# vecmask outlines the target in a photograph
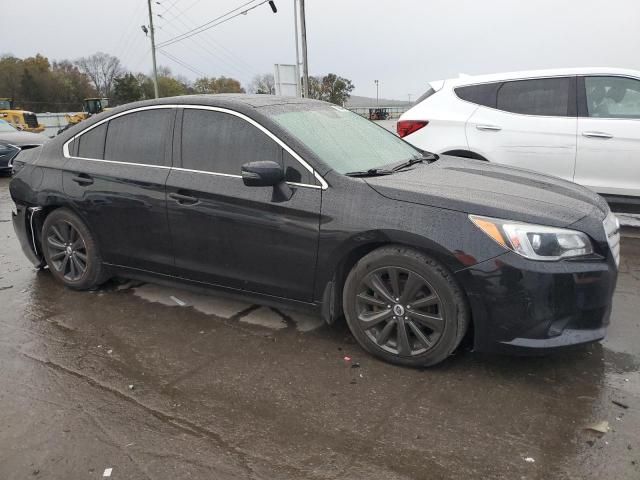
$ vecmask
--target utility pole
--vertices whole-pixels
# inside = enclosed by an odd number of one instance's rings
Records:
[[[301,29],[302,45],[302,52],[303,74],[303,96],[308,99],[309,93],[309,80],[308,65],[307,48],[306,25],[305,0],[300,0]]]
[[[376,107],[379,107],[379,80],[374,80],[374,81],[376,85]]]
[[[298,12],[298,8],[297,4],[298,0],[293,0],[294,4],[294,11],[295,33],[296,59],[296,67],[295,71],[296,77],[296,95],[300,98],[302,95],[301,85],[300,64],[299,38],[298,20],[299,22]]]
[[[150,31],[151,46],[153,67],[153,78],[155,98],[159,98],[158,87],[156,56],[155,39],[154,35],[153,16],[152,11],[151,0],[147,0],[148,2],[149,23]]]

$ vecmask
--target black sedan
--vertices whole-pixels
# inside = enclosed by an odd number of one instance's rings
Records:
[[[16,205],[13,220],[24,251],[37,267],[47,266],[55,278],[72,289],[92,289],[113,275],[214,287],[233,294],[248,295],[265,304],[289,304],[316,309],[330,323],[344,317],[362,348],[390,362],[414,366],[434,365],[448,357],[467,334],[478,351],[538,352],[602,339],[607,331],[619,260],[619,227],[607,204],[599,196],[575,184],[523,170],[455,157],[439,157],[419,150],[367,120],[332,104],[271,96],[225,95],[180,97],[131,104],[100,114],[56,137],[41,148],[20,153],[15,162],[16,175],[9,190]]]
[[[43,135],[20,131],[4,120],[0,119],[0,175],[7,175],[11,174],[14,159],[21,150],[38,147],[45,143],[49,139]]]

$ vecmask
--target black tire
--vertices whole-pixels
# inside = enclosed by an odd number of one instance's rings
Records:
[[[347,277],[343,293],[344,312],[351,332],[362,347],[372,354],[388,362],[413,367],[431,366],[443,361],[457,348],[466,332],[469,322],[469,312],[465,297],[449,271],[433,258],[413,249],[400,246],[381,247],[363,257],[353,268]]]
[[[105,272],[97,243],[85,223],[73,212],[65,208],[53,210],[46,218],[42,230],[42,247],[45,259],[50,270],[54,277],[68,287],[77,290],[86,290],[95,288],[105,281]]]

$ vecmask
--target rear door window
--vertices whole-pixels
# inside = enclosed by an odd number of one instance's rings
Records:
[[[106,137],[105,153],[104,157],[108,160],[156,166],[169,166],[170,158],[168,154],[167,143],[171,139],[170,130],[174,109],[164,108],[139,111],[121,116],[109,121]]]
[[[223,174],[240,175],[242,164],[254,161],[274,161],[282,165],[282,149],[275,141],[256,127],[245,120],[234,115],[222,112],[186,108],[184,112],[182,127],[182,168]]]
[[[522,114],[544,116],[569,116],[570,84],[570,78],[552,78],[510,81],[504,82],[497,92],[497,108],[504,111]]]

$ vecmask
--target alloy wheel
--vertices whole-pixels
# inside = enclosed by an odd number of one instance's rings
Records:
[[[80,280],[83,276],[88,268],[87,259],[87,252],[86,245],[84,240],[76,228],[67,221],[59,221],[48,228],[46,241],[49,252],[50,266],[58,272],[67,280],[72,282]]]
[[[420,275],[408,269],[393,266],[381,268],[371,272],[361,281],[356,298],[357,321],[364,332],[374,343],[387,352],[403,356],[421,355],[434,347],[443,333],[445,325],[444,311],[441,300],[434,288]]]

